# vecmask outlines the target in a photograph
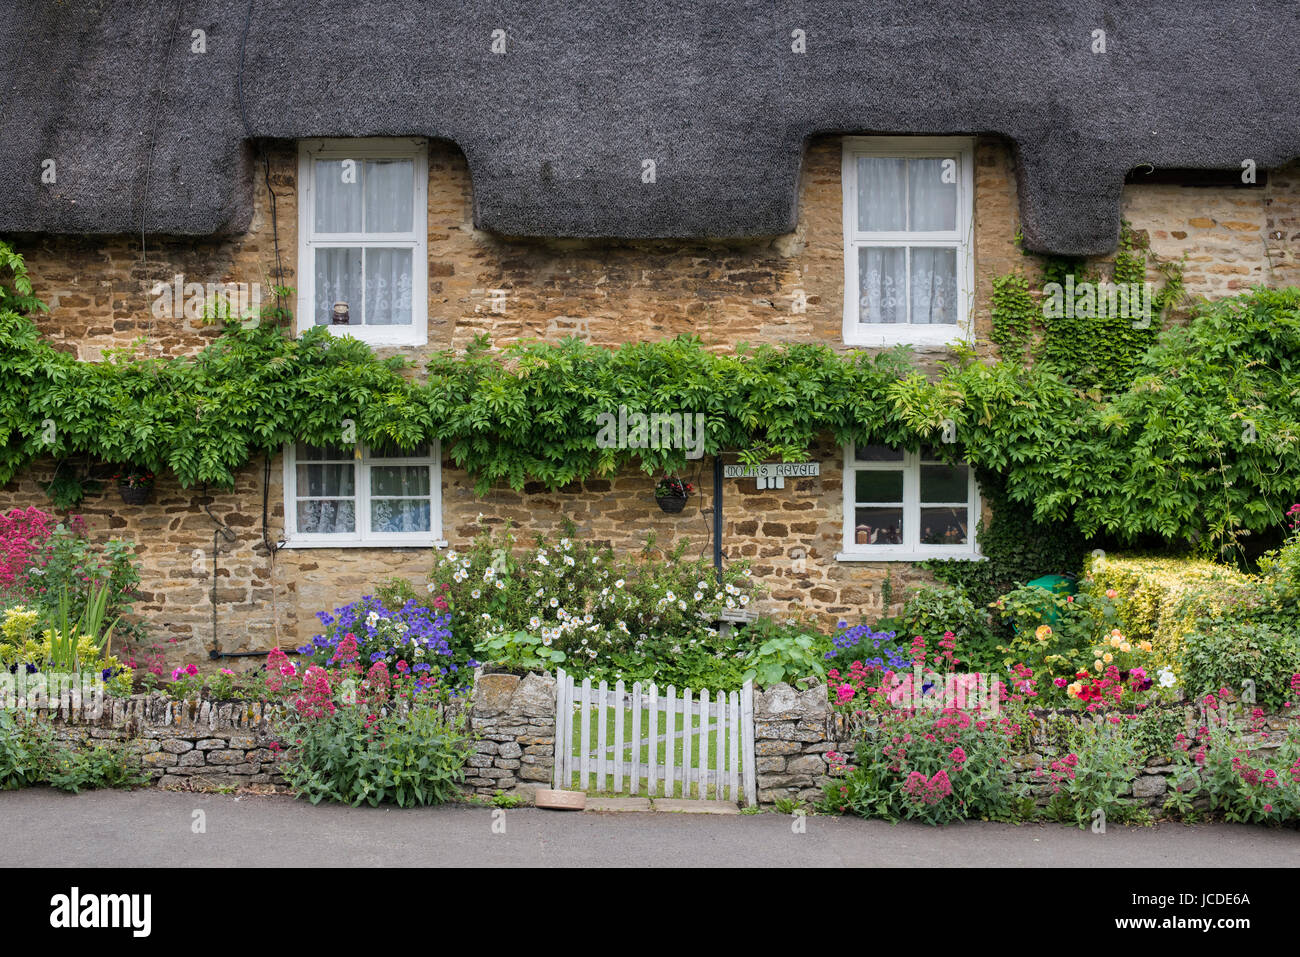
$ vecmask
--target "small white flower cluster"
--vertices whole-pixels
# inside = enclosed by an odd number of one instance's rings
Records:
[[[486,565],[482,548],[463,556],[450,549],[437,561],[437,578],[460,585],[481,574],[481,585],[471,584],[467,595],[458,589],[449,596],[464,627],[466,611],[475,618],[467,636],[474,642],[499,638],[524,627],[545,645],[596,664],[603,655],[611,669],[629,653],[639,656],[673,654],[698,647],[701,640],[717,639],[715,624],[719,608],[745,607],[752,597],[730,580],[715,588],[705,575],[692,585],[658,576],[660,568],[646,566],[652,577],[617,576],[618,564],[607,566],[601,554],[575,548],[575,543],[565,536],[556,543],[539,543],[506,572],[498,561]],[[505,605],[491,598],[494,591],[503,596]]]

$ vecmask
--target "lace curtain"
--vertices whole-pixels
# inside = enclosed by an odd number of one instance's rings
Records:
[[[904,241],[896,245],[874,245],[858,247],[859,321],[866,323],[908,323],[916,324],[957,323],[957,251],[955,246],[910,246]],[[858,157],[857,164],[857,199],[858,231],[869,233],[918,233],[951,232],[957,228],[957,199],[954,166],[945,167],[943,158]]]
[[[325,238],[332,234],[410,234],[413,228],[414,164],[411,160],[358,160],[350,167],[345,160],[317,160],[315,166],[315,235]],[[408,325],[412,322],[413,286],[413,249],[368,244],[364,245],[315,249],[315,324],[330,324],[335,302],[348,302],[351,325]]]

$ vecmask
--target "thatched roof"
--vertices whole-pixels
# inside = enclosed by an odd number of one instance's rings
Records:
[[[251,218],[253,139],[412,134],[455,141],[468,157],[478,226],[510,235],[656,237],[764,235],[786,232],[795,225],[799,160],[809,135],[837,132],[1005,135],[1017,148],[1024,235],[1029,248],[1063,254],[1103,253],[1115,245],[1123,174],[1137,166],[1235,168],[1246,158],[1266,169],[1300,156],[1300,5],[1291,0],[1155,0],[1100,2],[1085,0],[561,0],[252,0],[242,74],[246,127],[238,93],[246,4],[237,0],[0,0],[0,232],[208,234],[243,230]],[[42,160],[56,159],[57,184],[41,184]],[[191,53],[193,29],[206,30],[207,53]],[[506,53],[490,52],[495,29],[507,30]],[[642,183],[642,160],[656,160],[656,183]],[[795,28],[806,33],[807,53],[790,51]],[[1093,30],[1105,30],[1106,53],[1092,53]]]

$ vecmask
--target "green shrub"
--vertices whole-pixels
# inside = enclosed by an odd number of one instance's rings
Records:
[[[975,605],[961,587],[925,586],[913,593],[894,622],[900,642],[904,646],[917,635],[925,637],[929,646],[934,647],[946,632],[952,631],[956,640],[955,653],[965,670],[985,670],[996,658],[996,639],[986,609]]]
[[[139,583],[139,566],[135,559],[135,545],[117,537],[101,543],[90,539],[79,517],[69,523],[57,526],[34,563],[26,572],[28,587],[42,607],[51,611],[57,610],[61,595],[67,593],[71,618],[81,618],[99,591],[107,591],[101,617],[107,621],[118,620],[115,632],[119,640],[139,641],[145,635],[142,625],[124,619],[136,599],[136,588]]]
[[[720,586],[714,568],[706,562],[684,558],[684,545],[664,554],[651,544],[631,558],[616,557],[606,545],[565,536],[553,541],[538,535],[531,547],[521,547],[509,532],[497,535],[484,534],[465,552],[450,550],[436,557],[428,602],[445,601],[451,610],[456,643],[471,643],[478,660],[512,669],[560,665],[577,676],[630,682],[649,679],[682,687],[738,688],[743,681],[746,652],[762,643],[760,632],[743,629],[725,638],[717,626],[723,611],[747,608],[757,592],[744,565],[727,566]]]
[[[464,766],[473,749],[462,725],[446,722],[435,707],[416,705],[377,715],[360,706],[337,707],[332,713],[295,723],[285,735],[295,745],[281,768],[286,780],[300,795],[315,804],[327,799],[352,805],[392,803],[402,807],[441,804],[454,797],[465,776]]]
[[[1151,640],[1158,664],[1177,666],[1185,638],[1204,620],[1252,614],[1261,602],[1257,584],[1251,577],[1233,568],[1198,559],[1099,556],[1088,560],[1085,587],[1093,596],[1113,590],[1120,630],[1132,641]]]
[[[1113,603],[1104,597],[1098,598],[1085,594],[1071,595],[1034,586],[1022,586],[1001,597],[995,604],[999,617],[1011,627],[1012,639],[998,648],[1004,668],[1022,663],[1032,669],[1039,683],[1039,694],[1052,692],[1046,680],[1061,677],[1073,679],[1079,671],[1088,669],[1094,661],[1094,650],[1116,624],[1116,613]]]
[[[71,747],[55,741],[53,730],[49,724],[38,720],[26,720],[10,710],[0,710],[0,789],[14,789],[41,784],[76,793],[82,790],[108,788],[127,789],[147,783],[150,777],[141,770],[139,750],[134,745],[111,742],[91,742],[88,738]]]
[[[83,742],[81,747],[56,749],[50,756],[47,772],[48,783],[53,787],[74,793],[91,789],[128,789],[148,783],[149,775],[141,770],[139,750],[128,744],[98,743],[88,746],[89,742]]]
[[[1088,722],[1081,725],[1069,736],[1067,753],[1049,763],[1045,773],[1051,784],[1052,792],[1048,800],[1047,814],[1058,820],[1077,824],[1081,828],[1097,823],[1134,821],[1142,817],[1144,812],[1125,800],[1139,771],[1142,748],[1124,721],[1118,724]]]
[[[1228,687],[1239,700],[1251,700],[1267,710],[1273,710],[1294,697],[1290,689],[1291,676],[1300,672],[1300,638],[1294,630],[1285,631],[1268,624],[1239,621],[1205,622],[1184,638],[1180,652],[1179,663],[1185,690],[1194,697]]]
[[[1174,756],[1179,769],[1176,785],[1165,804],[1167,809],[1189,817],[1196,799],[1205,798],[1211,812],[1222,814],[1227,821],[1241,823],[1300,823],[1300,727],[1293,719],[1284,731],[1270,731],[1267,743],[1262,741],[1263,724],[1238,708],[1232,708],[1210,696],[1205,711],[1205,722],[1194,736],[1179,735]]]
[[[22,721],[10,710],[0,708],[0,789],[9,790],[31,786],[44,780],[44,749],[38,739],[34,739]]]
[[[838,774],[826,785],[821,806],[869,817],[939,824],[969,818],[1008,820],[1019,810],[1029,788],[1016,782],[1010,764],[1005,761],[1016,724],[1009,712],[995,719],[980,721],[963,712],[907,712],[883,711],[879,725],[869,729],[857,746],[853,765],[834,752],[827,754]]]

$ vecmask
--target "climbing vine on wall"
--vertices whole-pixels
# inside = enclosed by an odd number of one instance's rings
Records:
[[[479,490],[537,480],[554,487],[636,463],[652,474],[683,469],[686,450],[601,447],[599,414],[618,411],[703,413],[706,425],[702,452],[795,459],[828,433],[838,442],[863,441],[912,449],[930,443],[943,455],[1004,477],[1006,499],[1031,509],[1036,521],[1071,521],[1081,534],[1229,540],[1240,531],[1275,527],[1300,492],[1300,289],[1260,290],[1199,308],[1188,325],[1153,334],[1151,349],[1135,359],[1130,383],[1110,396],[1081,387],[1048,362],[985,361],[964,350],[935,374],[922,373],[905,348],[872,355],[806,344],[715,352],[692,337],[606,349],[572,340],[523,344],[498,353],[481,340],[463,354],[442,353],[418,367],[397,358],[380,359],[363,343],[316,328],[297,338],[271,320],[252,328],[231,324],[195,357],[137,358],[124,350],[101,362],[83,362],[50,346],[26,313],[34,309],[20,260],[9,257],[10,278],[0,294],[0,483],[7,482],[38,457],[84,457],[172,472],[183,486],[232,486],[236,469],[293,441],[344,443],[350,422],[359,442],[391,441],[406,448],[438,438],[446,456],[473,475]]]
[[[1035,292],[1025,277],[1015,273],[995,278],[991,298],[992,338],[1006,361],[1032,360],[1044,364],[1074,386],[1107,395],[1125,390],[1133,381],[1140,359],[1155,342],[1171,311],[1184,297],[1181,263],[1161,261],[1151,254],[1145,238],[1125,225],[1121,232],[1119,247],[1108,275],[1078,259],[1048,257],[1040,259],[1042,284]],[[1148,284],[1149,269],[1159,273],[1161,282]]]

